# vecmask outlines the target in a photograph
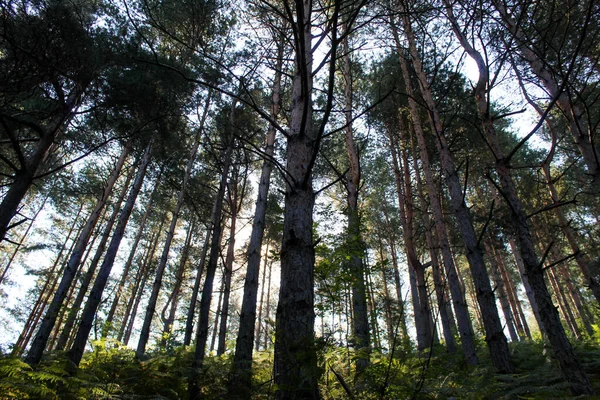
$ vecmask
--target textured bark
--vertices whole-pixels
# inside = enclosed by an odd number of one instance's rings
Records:
[[[118,250],[121,242],[130,216],[143,183],[151,157],[151,144],[149,144],[139,164],[137,173],[132,188],[122,209],[105,257],[100,267],[82,314],[81,320],[78,331],[73,344],[67,355],[68,362],[67,369],[72,371],[78,367],[82,357],[96,313],[98,308]]]
[[[69,310],[68,316],[64,326],[61,331],[57,346],[57,350],[63,350],[66,346],[69,339],[78,314],[80,310],[99,263],[104,253],[107,244],[120,211],[121,205],[129,189],[129,185],[133,177],[134,169],[131,168],[123,185],[118,198],[113,206],[113,211],[106,223],[99,243],[94,256],[84,276],[75,299]]]
[[[370,346],[370,340],[365,283],[364,260],[364,245],[360,225],[358,202],[361,177],[361,170],[358,150],[355,142],[352,124],[353,120],[353,86],[351,70],[350,48],[348,43],[349,37],[345,36],[343,40],[343,66],[345,109],[345,141],[349,162],[349,177],[345,181],[345,186],[347,191],[348,219],[347,233],[350,255],[348,266],[351,276],[353,315],[353,344],[357,353],[355,362],[356,370],[356,377],[362,374],[369,364]],[[344,31],[347,31],[347,25],[343,23]]]
[[[485,337],[490,353],[493,366],[500,372],[512,372],[513,368],[510,361],[510,355],[506,338],[503,331],[482,252],[473,225],[469,210],[465,203],[462,186],[455,163],[444,133],[442,124],[418,51],[415,37],[408,14],[403,14],[403,24],[409,47],[409,51],[420,88],[421,94],[428,109],[432,131],[435,135],[435,143],[440,156],[452,204],[466,250],[466,254],[469,264],[485,331]],[[438,237],[442,244],[442,239]],[[461,318],[457,314],[457,319]]]
[[[43,352],[66,296],[78,269],[80,262],[95,226],[110,195],[113,187],[119,175],[130,149],[129,142],[123,149],[121,155],[114,168],[108,180],[101,197],[97,202],[95,207],[79,235],[77,241],[64,270],[63,275],[57,289],[45,315],[30,350],[25,359],[28,364],[37,364],[41,359]]]
[[[313,164],[319,148],[320,138],[313,126],[312,94],[313,84],[312,13],[313,2],[309,0],[297,0],[296,5],[296,20],[292,22],[295,33],[295,70],[292,83],[290,128],[287,136],[285,210],[281,255],[281,279],[276,318],[274,360],[274,379],[277,386],[275,399],[319,399],[318,380],[320,374],[314,342],[314,266],[315,260],[313,236],[313,210],[315,198],[312,181]],[[337,21],[333,21],[332,37],[333,46],[331,54],[335,55]],[[332,11],[337,16],[337,9]],[[330,59],[330,66],[335,62]]]

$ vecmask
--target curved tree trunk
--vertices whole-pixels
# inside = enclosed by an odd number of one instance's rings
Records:
[[[475,232],[469,210],[465,203],[462,186],[455,163],[444,134],[442,124],[417,48],[416,39],[404,4],[403,24],[409,47],[409,51],[420,88],[421,94],[428,109],[432,130],[436,136],[434,140],[440,157],[456,218],[466,250],[466,256],[468,260],[486,335],[486,340],[490,353],[492,363],[498,371],[509,373],[513,371],[507,341],[503,331],[486,267],[482,251]]]
[[[524,263],[526,273],[539,309],[541,319],[564,376],[571,385],[571,390],[575,395],[586,394],[593,394],[593,389],[568,340],[560,321],[558,313],[552,302],[550,294],[544,280],[544,272],[542,266],[536,254],[531,232],[527,222],[527,217],[517,193],[510,171],[508,162],[500,145],[491,115],[488,95],[489,71],[482,55],[472,47],[458,26],[451,7],[446,0],[446,9],[455,33],[464,49],[477,63],[479,74],[479,78],[474,91],[475,99],[482,122],[483,131],[496,162],[496,169],[500,183],[501,192],[509,207],[512,219],[512,224],[516,235],[519,252]]]

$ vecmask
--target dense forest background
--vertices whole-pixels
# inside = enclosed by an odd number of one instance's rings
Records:
[[[0,321],[0,398],[223,398],[240,399],[555,398],[592,395],[600,391],[600,4],[594,0],[375,0],[222,1],[218,0],[0,0]]]

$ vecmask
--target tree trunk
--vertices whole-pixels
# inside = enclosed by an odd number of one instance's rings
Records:
[[[145,316],[140,334],[140,337],[136,351],[136,358],[139,359],[145,354],[146,346],[149,339],[151,326],[157,303],[165,268],[167,263],[170,249],[181,210],[184,200],[187,186],[191,177],[192,171],[200,144],[206,118],[210,102],[212,92],[208,93],[203,114],[198,132],[193,146],[187,162],[185,173],[178,196],[177,202],[174,210],[172,214],[172,218],[163,249],[161,257],[156,269],[156,274],[151,293],[146,310]]]
[[[455,353],[455,342],[448,307],[446,300],[447,295],[444,280],[443,282],[441,267],[439,263],[439,256],[438,251],[439,245],[434,234],[428,212],[427,213],[428,205],[426,199],[416,156],[417,150],[413,135],[412,134],[410,139],[413,158],[413,166],[415,173],[417,184],[418,195],[421,206],[423,223],[425,227],[426,241],[429,249],[435,289],[438,307],[447,351],[450,353]]]
[[[189,222],[188,230],[175,278],[175,282],[170,299],[169,314],[163,321],[163,332],[161,342],[162,347],[166,345],[166,340],[171,336],[181,291],[181,287],[184,279],[187,262],[188,260],[192,237],[194,233],[196,224],[195,221]]]
[[[184,346],[190,346],[192,334],[193,332],[194,320],[197,303],[198,294],[200,290],[201,279],[203,274],[206,256],[210,245],[212,229],[207,229],[198,266],[191,297],[186,320],[186,327],[184,337]],[[214,207],[213,212],[214,214]]]
[[[237,386],[233,391],[240,394],[246,393],[250,394],[251,383],[252,351],[256,321],[256,314],[259,271],[261,260],[260,256],[265,228],[265,221],[271,173],[273,168],[271,160],[274,153],[276,134],[276,129],[274,125],[270,124],[266,135],[264,157],[258,189],[251,235],[247,253],[248,259],[240,317],[240,321],[232,370],[231,384]],[[278,118],[281,101],[281,82],[284,52],[284,37],[278,39],[277,52],[277,60],[273,82],[270,115],[274,121]],[[258,321],[258,330],[256,336],[256,351],[260,340],[260,327],[262,322],[260,315]],[[268,254],[268,243],[265,258],[265,267]],[[264,270],[263,272],[263,293],[264,291]],[[261,293],[261,308],[262,306],[262,291]],[[259,315],[263,311],[259,309]]]
[[[43,314],[44,310],[48,305],[50,297],[54,291],[58,282],[58,278],[62,268],[56,273],[57,268],[61,265],[62,257],[64,251],[76,225],[83,206],[83,202],[80,207],[65,239],[54,261],[36,302],[16,343],[13,348],[12,355],[21,355],[27,346],[39,321]]]
[[[349,42],[349,37],[345,36],[343,40],[343,69],[345,104],[345,142],[350,166],[349,177],[344,183],[347,191],[348,219],[347,233],[350,255],[348,267],[351,276],[353,315],[353,342],[356,352],[355,364],[356,368],[355,380],[363,373],[369,364],[370,348],[370,341],[366,292],[365,286],[364,245],[360,225],[358,202],[361,174],[359,154],[354,138],[354,134],[352,126],[353,118],[353,84],[352,80]],[[344,31],[349,34],[347,25],[343,23]]]
[[[400,64],[406,89],[409,96],[409,104],[413,126],[419,148],[425,180],[429,195],[430,205],[432,211],[438,244],[439,245],[454,306],[463,353],[468,365],[476,365],[478,361],[475,345],[473,327],[472,327],[464,293],[460,285],[451,252],[446,226],[432,169],[429,159],[429,152],[424,130],[421,124],[420,113],[415,98],[415,91],[412,86],[412,82],[407,63],[403,56],[397,31],[392,20],[392,27],[400,60]],[[404,24],[409,23],[405,20]]]
[[[236,226],[238,210],[238,173],[237,168],[234,171],[229,187],[229,191],[230,213],[231,215],[229,240],[224,267],[224,282],[223,303],[221,309],[221,317],[219,331],[219,337],[217,351],[217,355],[219,356],[225,353],[226,349],[227,323],[228,323],[229,305],[234,258]]]
[[[144,180],[151,157],[151,150],[152,144],[149,144],[140,162],[134,182],[125,204],[122,209],[105,257],[99,270],[82,314],[81,320],[78,331],[73,344],[67,355],[68,362],[67,369],[72,371],[79,366],[100,301],[109,276],[129,219]]]
[[[101,197],[97,202],[95,207],[78,237],[77,241],[66,266],[61,280],[50,305],[46,313],[30,350],[25,359],[28,364],[38,364],[41,359],[42,355],[63,303],[69,289],[72,284],[87,244],[102,211],[110,195],[130,150],[131,143],[128,143],[123,149],[121,155],[116,164],[108,180]]]
[[[270,241],[267,241],[267,245],[266,245],[264,258],[263,271],[261,285],[261,294],[259,303],[258,308],[259,312],[256,327],[256,333],[255,350],[258,351],[262,337],[261,338],[262,323],[263,317],[262,319],[262,314],[264,306],[263,300],[264,299],[266,272],[268,260],[269,248]]]
[[[430,312],[426,287],[424,281],[425,272],[424,267],[419,260],[413,239],[414,234],[412,194],[411,186],[409,178],[409,172],[400,163],[398,152],[398,144],[393,129],[388,127],[388,135],[389,145],[392,156],[392,165],[395,177],[396,189],[398,197],[400,219],[402,226],[402,235],[405,245],[407,262],[409,267],[411,290],[416,329],[417,333],[417,344],[418,350],[422,351],[429,348],[432,342],[432,328],[429,323],[430,319]]]
[[[109,330],[114,332],[113,320],[123,291],[133,263],[138,246],[145,229],[148,216],[152,208],[154,195],[159,185],[160,176],[155,183],[153,191],[150,195],[148,202],[145,207],[146,209],[139,223],[137,232],[131,247],[130,253],[122,272],[121,278],[115,291],[115,293],[110,310],[106,318],[105,325],[106,328],[102,336],[107,336]]]
[[[157,229],[152,238],[148,243],[148,249],[141,266],[140,266],[136,275],[136,279],[125,313],[121,328],[118,337],[120,341],[123,337],[123,343],[127,346],[129,341],[133,328],[139,305],[143,295],[147,280],[152,270],[151,267],[161,235],[166,218],[166,211],[161,219]]]
[[[478,64],[479,78],[474,91],[475,99],[482,122],[483,131],[496,162],[496,169],[500,182],[502,194],[509,206],[514,231],[516,235],[518,248],[539,309],[541,319],[560,365],[564,376],[571,385],[572,394],[593,394],[593,389],[566,336],[556,309],[552,303],[550,294],[544,280],[544,272],[542,266],[537,257],[526,215],[514,185],[507,160],[500,146],[490,111],[488,96],[489,71],[482,55],[472,47],[461,31],[454,19],[451,7],[447,4],[446,8],[453,25],[453,29],[466,51]]]
[[[89,286],[92,281],[98,265],[103,255],[111,233],[120,211],[122,203],[129,189],[129,186],[134,173],[134,168],[131,168],[124,183],[118,198],[113,207],[113,211],[104,228],[104,230],[92,261],[85,274],[74,302],[70,307],[67,319],[59,337],[57,345],[57,350],[64,350],[71,335],[72,330],[88,290]]]
[[[516,330],[513,316],[508,299],[504,284],[499,271],[499,267],[496,260],[493,256],[494,252],[492,248],[487,241],[484,241],[486,252],[489,255],[491,275],[495,285],[494,292],[496,292],[503,312],[506,325],[512,342],[516,342],[520,340]]]
[[[19,222],[10,226],[10,222],[17,213],[19,205],[33,183],[40,168],[45,162],[56,139],[63,127],[67,125],[79,106],[83,92],[83,88],[78,86],[68,97],[66,101],[58,107],[60,111],[59,115],[49,122],[48,128],[43,131],[35,149],[16,172],[13,178],[13,182],[5,194],[0,205],[0,241],[4,240],[8,231]],[[35,359],[28,356],[28,363],[37,363],[41,359],[41,355],[48,339],[52,326],[49,327],[47,336],[44,341],[43,346],[37,341],[37,335],[31,348],[35,347],[36,355]],[[40,356],[37,357],[38,349],[41,345]]]
[[[224,137],[225,147],[220,158],[222,162],[220,183],[216,196],[211,220],[212,232],[209,260],[206,270],[206,275],[200,303],[200,312],[197,332],[196,333],[196,346],[192,363],[188,384],[189,398],[194,399],[199,396],[200,392],[197,381],[199,370],[204,360],[209,328],[209,321],[210,307],[212,298],[213,286],[220,250],[222,227],[221,219],[222,213],[223,203],[232,156],[232,152],[234,143],[235,109],[238,102],[234,100],[231,105],[230,122]]]
[[[498,371],[509,373],[513,371],[507,341],[503,331],[486,267],[484,262],[483,253],[479,244],[472,222],[470,212],[465,203],[462,188],[457,169],[444,134],[442,124],[417,48],[415,36],[406,12],[403,16],[403,23],[409,46],[409,50],[423,99],[428,109],[432,131],[436,134],[435,142],[441,161],[449,191],[450,197],[466,250],[466,255],[468,260],[478,302],[482,316],[488,347],[493,365]],[[403,11],[408,11],[403,5]],[[457,314],[457,319],[461,318]]]
[[[44,197],[42,203],[33,216],[30,220],[30,222],[25,231],[16,245],[6,265],[0,274],[0,286],[5,278],[7,273],[10,268],[12,263],[19,252],[19,250],[24,243],[25,243],[26,239],[38,216],[43,209],[50,195],[49,191]]]

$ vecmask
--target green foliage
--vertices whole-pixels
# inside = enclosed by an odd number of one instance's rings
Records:
[[[410,350],[401,358],[377,351],[371,352],[371,363],[360,379],[356,379],[354,365],[355,353],[352,349],[335,345],[331,341],[321,340],[317,343],[319,358],[319,366],[323,371],[320,383],[320,390],[323,400],[344,399],[349,397],[341,382],[348,387],[354,398],[363,400],[378,399],[432,399],[449,398],[472,399],[492,398],[497,399],[541,399],[570,397],[569,386],[564,380],[550,349],[540,340],[510,344],[512,359],[516,370],[515,374],[496,374],[484,352],[480,353],[480,366],[468,367],[459,353],[448,354],[442,346],[434,346],[430,352],[419,353]],[[193,353],[191,347],[178,347],[171,351],[150,353],[148,360],[141,362],[135,359],[134,352],[115,341],[107,339],[93,342],[93,351],[86,353],[76,374],[70,377],[66,371],[64,353],[52,353],[38,366],[33,368],[16,357],[0,357],[0,391],[2,398],[29,399],[185,399],[187,395],[187,381]],[[227,399],[232,354],[216,357],[206,357],[199,376],[201,390],[206,399]],[[252,399],[270,399],[274,397],[275,386],[272,379],[273,359],[272,350],[254,353]],[[600,351],[597,332],[596,339],[577,343],[575,349],[585,369],[597,390],[599,385]]]

